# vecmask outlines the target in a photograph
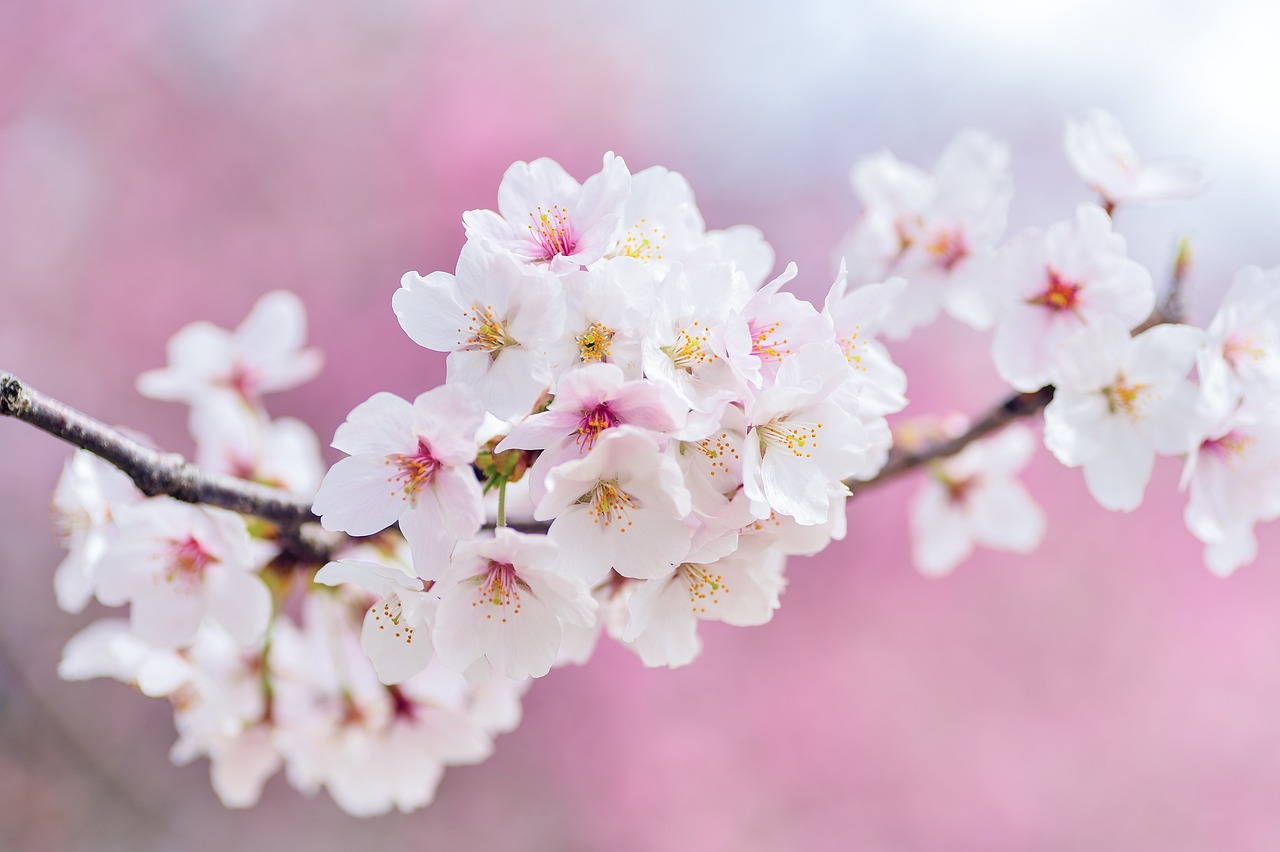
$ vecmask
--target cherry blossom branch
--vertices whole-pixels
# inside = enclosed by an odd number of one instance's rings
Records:
[[[104,459],[128,475],[138,489],[147,496],[166,495],[184,502],[209,505],[268,520],[279,526],[282,545],[293,556],[309,561],[326,556],[328,548],[303,536],[300,529],[303,524],[317,520],[308,501],[283,490],[205,471],[188,462],[179,454],[162,452],[148,447],[112,427],[34,389],[10,373],[0,371],[0,416],[14,417]]]

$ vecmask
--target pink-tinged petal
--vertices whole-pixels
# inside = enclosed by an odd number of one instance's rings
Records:
[[[617,529],[618,541],[615,553],[614,569],[621,575],[638,579],[648,579],[664,575],[688,553],[691,533],[687,525],[681,520],[656,510],[643,510],[630,512],[628,527]]]
[[[232,339],[230,333],[207,322],[200,321],[186,326],[170,339],[167,346],[168,367],[145,372],[137,379],[137,391],[148,398],[170,401],[190,401],[210,391],[205,383],[228,372],[233,361]]]
[[[504,676],[516,679],[545,676],[554,660],[560,643],[561,625],[555,614],[526,591],[522,596],[518,611],[512,606],[501,608],[482,603],[472,606],[481,595],[476,582],[465,582],[453,586],[445,592],[439,605],[433,636],[437,656],[444,665],[454,671],[464,671],[483,656]]]
[[[1158,391],[1160,398],[1152,406],[1152,410],[1137,425],[1154,452],[1169,455],[1178,455],[1190,452],[1199,441],[1200,412],[1198,389],[1188,381],[1180,380],[1171,386],[1166,385]]]
[[[1140,505],[1154,466],[1155,453],[1143,440],[1140,434],[1126,422],[1113,417],[1110,431],[1103,440],[1101,453],[1084,464],[1085,480],[1090,492],[1103,507],[1113,511],[1131,511]]]
[[[407,510],[408,504],[399,483],[391,480],[396,471],[383,456],[359,455],[340,460],[327,473],[316,495],[312,510],[319,516],[325,529],[344,532],[359,536],[373,534],[390,526]]]
[[[412,271],[403,276],[400,289],[393,295],[392,306],[402,328],[412,341],[427,349],[444,352],[452,352],[464,346],[468,340],[466,313],[468,307],[459,301],[457,281],[453,276],[443,272],[434,272],[424,278]]]
[[[477,454],[476,435],[484,421],[484,407],[478,395],[469,386],[445,384],[419,395],[414,401],[412,418],[414,435],[426,439],[433,457],[446,465],[453,467],[472,464]]]
[[[511,429],[507,436],[497,445],[496,449],[499,453],[514,448],[523,449],[544,449],[563,442],[566,436],[576,430],[581,418],[581,414],[562,410],[541,412],[527,417]]]
[[[910,511],[912,555],[916,568],[925,576],[942,576],[948,574],[972,553],[974,545],[972,535],[961,510],[949,501],[946,489],[933,481],[922,488],[912,503]]]
[[[463,212],[464,233],[468,240],[474,242],[490,240],[512,250],[527,243],[527,229],[522,233],[515,223],[509,223],[497,213],[490,210],[478,209]],[[461,261],[458,270],[461,272]]]
[[[1217,577],[1229,577],[1239,567],[1253,562],[1257,555],[1257,541],[1252,524],[1239,524],[1231,527],[1222,538],[1207,544],[1204,552],[1206,565]]]
[[[1049,383],[1059,345],[1081,327],[1079,320],[1070,314],[1055,315],[1049,310],[1036,305],[1016,304],[1008,310],[996,329],[993,341],[992,357],[998,372],[1002,378],[1020,392],[1032,392]]]
[[[265,584],[257,575],[241,571],[227,570],[209,571],[205,579],[203,591],[206,612],[209,618],[222,626],[236,642],[242,645],[248,645],[260,642],[269,624],[272,610],[272,597]]]
[[[210,777],[212,786],[225,808],[249,808],[258,803],[264,783],[279,770],[282,764],[281,756],[274,746],[271,725],[260,724],[241,732],[211,755]]]
[[[1029,463],[1035,452],[1037,443],[1031,430],[1014,424],[987,440],[982,469],[978,472],[990,477],[1010,477],[1022,470]]]
[[[1131,345],[1131,340],[1125,327],[1111,317],[1106,317],[1076,332],[1058,347],[1053,372],[1058,388],[1067,392],[1087,393],[1096,392],[1113,384]]]
[[[366,614],[362,624],[361,641],[362,648],[373,664],[380,681],[385,684],[397,684],[422,671],[431,660],[433,651],[429,624],[423,619],[410,618],[411,611],[406,608],[401,609],[398,623],[392,621],[384,610],[384,603],[380,601],[372,606]]]
[[[975,540],[983,546],[1018,553],[1029,553],[1038,546],[1044,535],[1046,524],[1044,513],[1021,484],[1013,480],[997,480],[975,490],[970,499],[970,516]]]
[[[176,648],[189,644],[194,638],[204,616],[204,601],[199,595],[176,592],[158,580],[145,594],[138,594],[133,597],[130,612],[131,629],[138,638],[159,648]]]
[[[593,625],[598,604],[586,584],[552,570],[525,569],[521,575],[539,601],[552,610],[561,621],[581,627],[587,627]]]
[[[411,453],[417,450],[417,442],[413,430],[413,406],[407,401],[391,393],[379,392],[355,407],[336,431],[332,446],[347,455],[369,454],[384,455]]]
[[[485,516],[480,487],[470,469],[446,469],[437,472],[434,482],[418,493],[415,506],[400,518],[400,528],[410,546],[415,572],[424,579],[437,579],[442,575],[451,552],[458,541],[472,537],[484,523]]]

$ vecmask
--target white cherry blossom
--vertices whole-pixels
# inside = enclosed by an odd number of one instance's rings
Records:
[[[602,170],[581,184],[568,175],[558,163],[547,158],[513,164],[504,175],[498,191],[498,214],[488,210],[473,210],[463,214],[468,240],[489,240],[524,263],[545,264],[557,274],[573,271],[598,261],[613,247],[622,228],[622,214],[630,193],[631,177],[622,159],[609,152],[604,157]]]
[[[1068,117],[1064,142],[1066,156],[1079,177],[1111,207],[1120,204],[1151,202],[1192,198],[1200,194],[1204,187],[1204,181],[1199,168],[1190,162],[1171,160],[1145,161],[1140,158],[1115,117],[1106,111],[1095,108],[1080,119]]]
[[[110,607],[131,603],[131,625],[140,639],[160,647],[178,647],[189,644],[206,618],[220,625],[240,644],[257,643],[265,632],[272,608],[270,593],[257,575],[244,518],[219,509],[194,506],[166,498],[154,498],[119,508],[115,515],[118,534],[102,557],[97,569],[97,597]]]
[[[1157,453],[1178,454],[1192,450],[1197,416],[1195,387],[1185,379],[1203,339],[1203,331],[1186,325],[1159,325],[1131,339],[1121,324],[1110,320],[1091,325],[1063,344],[1055,396],[1044,412],[1046,445],[1064,466],[1083,467],[1088,490],[1103,507],[1116,511],[1130,511],[1140,505]]]
[[[663,575],[688,552],[692,532],[682,520],[691,510],[689,494],[682,482],[679,469],[669,456],[663,456],[652,437],[633,427],[624,426],[607,431],[587,457],[559,465],[549,473],[547,494],[538,504],[534,518],[552,521],[548,536],[560,546],[557,564],[562,571],[590,585],[602,580],[611,569],[626,577],[647,578]]]
[[[436,271],[423,278],[415,272],[406,273],[392,301],[394,310],[404,331],[413,341],[426,348],[447,353],[447,382],[471,385],[483,401],[486,409],[501,419],[512,419],[528,413],[552,381],[546,349],[560,337],[564,322],[564,308],[558,281],[541,269],[525,266],[483,244],[472,242],[463,247],[455,275]]]
[[[356,559],[327,563],[315,576],[315,582],[333,586],[352,583],[377,597],[366,611],[361,630],[361,647],[372,662],[380,680],[385,684],[398,683],[423,670],[431,659],[431,618],[436,600],[425,592],[420,578],[404,569]]]
[[[273,291],[260,298],[246,319],[232,333],[203,321],[189,324],[170,339],[167,349],[169,363],[167,367],[142,373],[137,382],[139,393],[150,398],[184,402],[197,407],[207,400],[228,397],[256,407],[263,394],[291,389],[315,377],[324,362],[318,349],[304,348],[306,333],[305,311],[300,298],[288,291]]]
[[[976,545],[1025,554],[1037,548],[1046,528],[1045,515],[1016,477],[1031,459],[1036,442],[1028,428],[1012,425],[993,438],[973,443],[956,456],[938,463],[913,500],[910,513],[913,558],[917,568],[926,575],[938,576],[952,572],[955,566],[969,557]]]
[[[487,659],[498,673],[513,679],[544,676],[555,660],[560,646],[563,623],[587,627],[594,619],[596,604],[584,582],[556,570],[557,545],[541,536],[524,535],[504,527],[496,530],[494,538],[465,542],[456,549],[445,574],[439,579],[437,589],[441,595],[433,636],[437,658],[452,671],[463,672],[482,659]]]
[[[477,455],[476,435],[483,421],[483,410],[474,393],[464,385],[443,385],[418,396],[412,404],[390,393],[379,393],[357,406],[335,433],[333,447],[349,454],[330,469],[315,497],[314,508],[326,529],[370,536],[398,521],[414,553],[415,570],[426,580],[437,577],[455,543],[479,530],[484,518],[480,487],[471,466]]]
[[[84,450],[77,450],[65,464],[54,491],[53,505],[68,553],[54,572],[54,586],[58,604],[64,611],[76,613],[82,611],[93,596],[98,563],[106,550],[113,527],[114,510],[143,498],[125,474],[107,462]]]
[[[1044,232],[1034,228],[1024,232],[1002,249],[997,259],[995,275],[1010,294],[993,339],[993,358],[999,375],[1018,391],[1031,392],[1051,382],[1059,345],[1080,330],[1107,317],[1130,330],[1147,318],[1156,303],[1151,275],[1142,266],[1127,258],[1124,238],[1112,231],[1111,218],[1097,205],[1080,204],[1073,220],[1057,223]]]
[[[1197,370],[1201,387],[1215,409],[1230,410],[1244,396],[1253,395],[1273,399],[1280,398],[1280,269],[1264,270],[1257,267],[1246,267],[1237,274],[1206,331],[1206,343],[1197,360]]]

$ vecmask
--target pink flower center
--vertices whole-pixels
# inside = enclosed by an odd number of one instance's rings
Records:
[[[521,587],[528,588],[520,581],[515,567],[510,563],[489,560],[487,570],[479,584],[477,599],[472,602],[472,607],[486,605],[496,608],[499,612],[501,621],[505,623],[509,616],[519,615],[521,608]],[[494,613],[486,612],[486,619],[492,619]]]
[[[1076,310],[1080,302],[1079,294],[1082,288],[1080,284],[1071,281],[1060,276],[1056,270],[1049,268],[1047,272],[1048,278],[1048,284],[1045,290],[1038,295],[1027,300],[1029,304],[1042,306],[1056,313]]]
[[[1237,466],[1241,464],[1244,457],[1254,442],[1254,437],[1245,434],[1231,431],[1219,438],[1206,441],[1202,444],[1202,449],[1212,453],[1229,466]]]
[[[788,338],[777,338],[776,334],[781,324],[779,321],[766,324],[758,326],[753,323],[749,323],[752,345],[751,354],[758,357],[763,361],[781,361],[785,355],[790,354]]]
[[[1222,343],[1222,358],[1237,372],[1245,361],[1260,361],[1267,355],[1264,347],[1248,336],[1240,334],[1232,334]]]
[[[577,431],[577,442],[581,453],[589,452],[603,431],[619,424],[619,420],[605,403],[601,403],[584,413]]]
[[[550,260],[559,255],[572,255],[576,249],[576,238],[573,233],[568,211],[558,205],[552,205],[548,211],[540,207],[535,212],[528,213],[531,223],[527,226],[533,241],[541,248],[541,259]]]
[[[210,564],[218,561],[192,536],[188,536],[185,540],[172,542],[165,565],[164,579],[188,589],[198,586],[202,583],[205,570]]]
[[[936,264],[949,273],[961,261],[967,257],[969,253],[963,234],[958,231],[943,230],[927,243],[926,249]]]
[[[426,442],[420,438],[418,444],[418,451],[414,454],[399,454],[388,457],[388,463],[394,467],[395,471],[388,479],[401,494],[403,500],[412,500],[423,487],[432,481],[437,471],[444,465],[435,458]]]

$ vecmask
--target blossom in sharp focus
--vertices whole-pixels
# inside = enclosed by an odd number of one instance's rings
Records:
[[[1080,204],[1073,219],[1053,225],[1045,232],[1030,228],[1001,249],[994,272],[1009,294],[993,340],[993,360],[1001,377],[1020,392],[1032,392],[1054,380],[1053,369],[1059,346],[1065,339],[1107,317],[1130,330],[1147,318],[1155,305],[1155,291],[1150,275],[1141,265],[1127,258],[1124,238],[1113,232],[1110,216],[1094,204]]]
[[[1080,178],[1099,195],[1110,208],[1120,204],[1164,201],[1192,198],[1200,194],[1205,185],[1200,169],[1193,164],[1181,161],[1144,161],[1140,158],[1114,116],[1100,109],[1093,109],[1082,119],[1068,118],[1064,142],[1067,159]]]
[[[976,545],[1019,553],[1031,553],[1042,539],[1046,526],[1045,515],[1016,477],[1034,454],[1035,440],[1030,430],[1014,424],[995,437],[971,444],[958,455],[938,463],[911,503],[910,517],[913,558],[917,568],[926,575],[937,576],[947,574],[970,555]]]
[[[1067,467],[1084,467],[1085,480],[1091,494],[1103,507],[1115,511],[1130,511],[1140,505],[1157,454],[1179,454],[1192,450],[1198,417],[1196,388],[1185,378],[1203,341],[1203,331],[1189,326],[1162,324],[1131,338],[1124,326],[1109,319],[1086,328],[1062,345],[1056,392],[1044,413],[1046,447]]]
[[[558,386],[558,392],[546,411],[532,415],[516,425],[496,447],[497,452],[513,449],[543,450],[530,470],[530,494],[537,501],[545,494],[544,480],[548,473],[560,464],[586,456],[606,433],[621,426],[631,426],[648,431],[660,440],[678,427],[683,419],[678,400],[666,387],[642,380],[626,380],[621,369],[611,364],[591,364],[565,374]]]
[[[782,362],[775,383],[762,391],[747,411],[749,426],[742,455],[744,490],[758,518],[768,517],[771,511],[790,516],[805,526],[826,522],[831,500],[827,484],[848,478],[864,463],[867,446],[866,429],[856,415],[835,402],[835,392],[849,381],[849,364],[836,344],[810,343]]]
[[[232,332],[202,321],[188,325],[172,337],[167,345],[168,367],[144,372],[138,379],[137,388],[142,395],[154,399],[185,402],[197,408],[208,399],[227,398],[257,407],[263,394],[291,389],[315,377],[323,366],[323,359],[318,349],[305,348],[306,322],[304,305],[294,293],[274,290],[259,299],[246,319]]]
[[[524,263],[547,265],[551,272],[561,274],[577,270],[601,259],[614,245],[623,226],[622,215],[630,192],[631,176],[622,159],[609,152],[604,157],[602,170],[579,185],[557,162],[547,158],[513,164],[504,175],[498,191],[498,212],[474,209],[463,214],[467,240],[488,240]]]
[[[479,394],[486,410],[505,420],[527,415],[552,380],[546,349],[562,334],[564,310],[558,281],[542,270],[522,266],[509,257],[473,242],[465,245],[459,258],[456,275],[436,271],[423,278],[415,272],[406,273],[392,301],[394,310],[404,331],[414,342],[430,350],[447,352],[447,382],[470,385]]]
[[[567,574],[589,584],[597,583],[612,570],[626,577],[647,578],[663,575],[688,552],[691,532],[682,519],[691,511],[690,499],[675,461],[661,453],[655,439],[633,427],[620,427],[605,434],[592,452],[580,460],[563,463],[549,472],[547,494],[538,504],[534,518],[552,521],[548,536],[561,547],[557,565]]]
[[[433,636],[437,659],[452,671],[465,672],[478,661],[486,658],[496,671],[515,680],[546,675],[558,655],[564,623],[587,627],[593,622],[597,605],[583,581],[556,570],[557,546],[543,536],[524,535],[505,527],[495,530],[495,538],[466,541],[457,548],[436,588],[441,594]]]
[[[424,591],[421,579],[403,569],[366,561],[342,560],[328,563],[316,573],[315,582],[331,586],[350,584],[360,587],[378,598],[367,609],[362,625],[361,636],[362,649],[372,662],[380,680],[385,684],[399,683],[423,670],[430,661],[432,655],[430,618],[435,600]]]
[[[325,528],[358,536],[372,535],[398,521],[413,552],[415,569],[424,580],[437,577],[456,541],[474,534],[485,520],[480,486],[471,466],[477,455],[476,435],[485,416],[477,396],[465,385],[447,384],[419,395],[412,404],[390,393],[378,393],[354,409],[336,431],[333,447],[350,455],[329,469],[315,497],[313,508]]]

